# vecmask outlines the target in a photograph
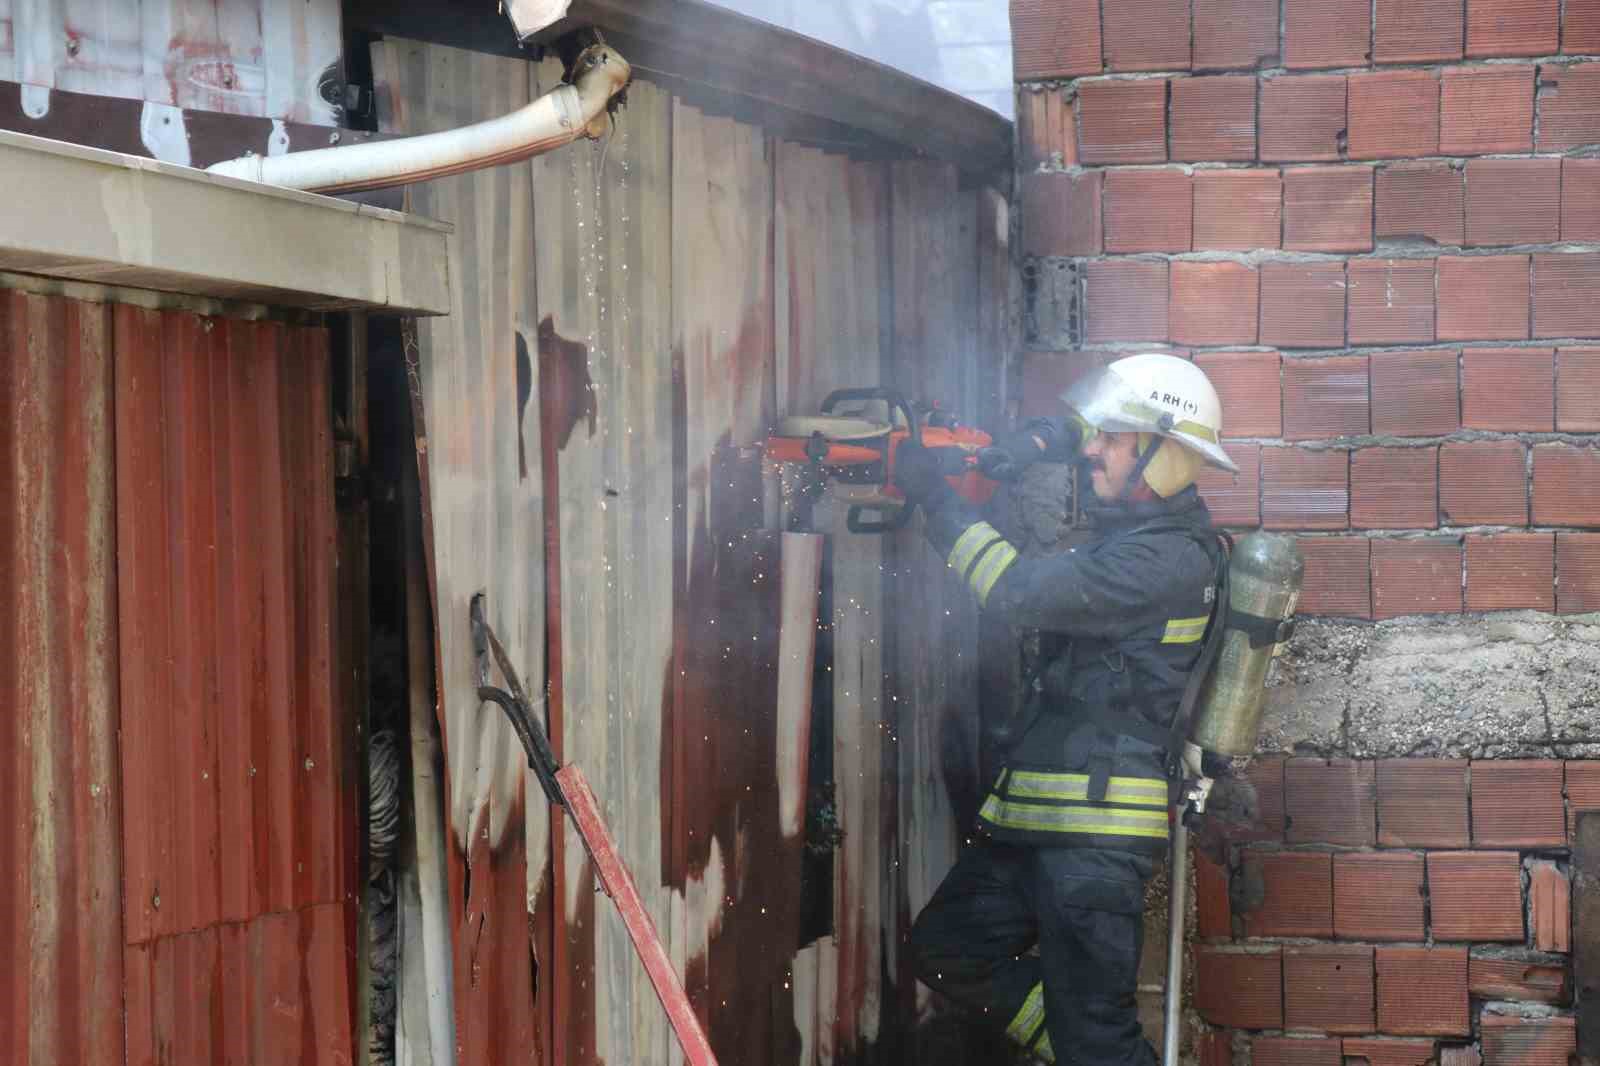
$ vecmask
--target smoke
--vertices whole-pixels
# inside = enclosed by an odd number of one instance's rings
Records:
[[[1011,118],[1013,112],[1011,41],[1007,0],[712,0],[719,5],[792,30],[891,67],[964,96]]]

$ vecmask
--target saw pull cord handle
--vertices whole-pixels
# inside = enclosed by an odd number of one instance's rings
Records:
[[[888,405],[891,434],[885,445],[886,449],[893,448],[892,435],[895,413],[899,412],[907,425],[907,439],[912,443],[920,446],[922,442],[921,428],[914,410],[900,392],[884,387],[838,389],[827,396],[820,407],[824,414],[831,414],[838,403],[858,400],[879,401]],[[908,503],[891,511],[887,508],[858,504],[849,507],[846,518],[847,528],[851,533],[881,534],[899,530],[909,522],[914,506]],[[887,450],[884,459],[884,485],[889,483],[889,456]],[[880,514],[891,513],[887,519],[874,519],[863,517],[869,512]]]

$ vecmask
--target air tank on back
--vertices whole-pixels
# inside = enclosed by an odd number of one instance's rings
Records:
[[[1293,615],[1302,585],[1304,562],[1294,537],[1254,531],[1239,539],[1231,555],[1228,572],[1228,604],[1223,605],[1223,642],[1215,664],[1204,685],[1194,717],[1191,740],[1204,750],[1223,755],[1248,755],[1254,752],[1260,728],[1267,670],[1275,653],[1291,632]]]

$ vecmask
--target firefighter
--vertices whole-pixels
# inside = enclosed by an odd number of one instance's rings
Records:
[[[980,455],[980,466],[994,477],[1013,478],[1038,459],[1078,461],[1092,488],[1093,539],[1061,554],[1027,559],[949,488],[933,453],[906,443],[896,454],[894,481],[926,513],[925,536],[971,588],[981,608],[1020,626],[1040,629],[1043,664],[1025,717],[978,814],[981,843],[966,850],[915,921],[911,941],[919,978],[955,1001],[981,1011],[1040,1059],[1096,1066],[1151,1066],[1158,1058],[1142,1035],[1135,998],[1146,884],[1168,844],[1174,715],[1213,610],[1224,555],[1193,482],[1203,464],[1237,470],[1220,446],[1221,414],[1217,393],[1202,371],[1183,358],[1142,353],[1119,360],[1082,379],[1064,394],[1067,419],[1031,422]]]

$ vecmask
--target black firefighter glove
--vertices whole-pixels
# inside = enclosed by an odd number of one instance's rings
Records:
[[[997,436],[991,445],[979,451],[977,461],[979,472],[993,481],[1016,481],[1025,470],[1038,461],[1067,462],[1077,455],[1081,442],[1081,432],[1075,420],[1060,424],[1048,419],[1033,419],[1014,431]]]
[[[905,496],[909,504],[922,506],[926,512],[933,513],[955,494],[947,482],[941,459],[935,452],[906,439],[898,445],[894,453],[893,483]]]
[[[1229,847],[1234,838],[1263,827],[1258,792],[1254,785],[1234,773],[1230,764],[1220,760],[1213,762],[1208,752],[1204,771],[1213,779],[1204,814],[1200,819],[1194,838],[1197,848],[1215,863],[1227,866]]]

